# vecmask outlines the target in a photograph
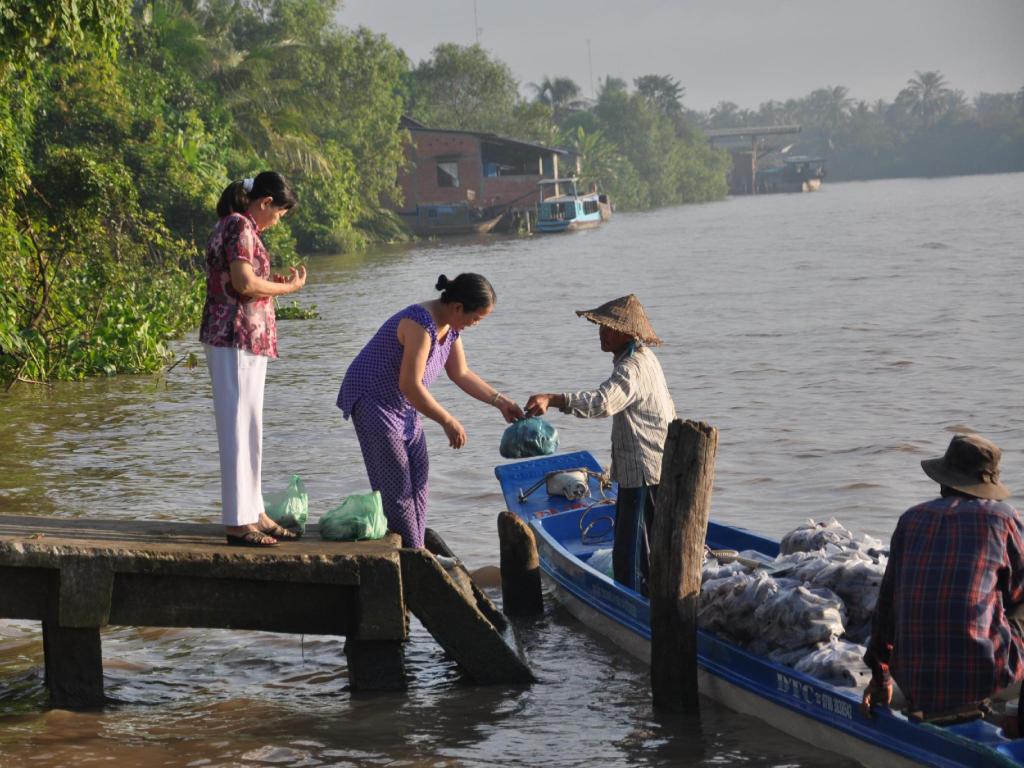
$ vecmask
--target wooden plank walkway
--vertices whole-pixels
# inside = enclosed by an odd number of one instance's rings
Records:
[[[47,684],[54,707],[90,707],[104,704],[100,628],[109,625],[218,628],[345,636],[350,684],[354,690],[400,689],[407,686],[402,645],[409,638],[400,539],[392,534],[372,542],[329,542],[321,540],[316,526],[308,526],[305,537],[263,550],[228,546],[221,525],[154,521],[12,516],[0,516],[0,618],[42,621]],[[490,621],[484,619],[493,636],[455,658],[469,671],[485,669],[477,659],[497,654],[504,659],[510,651]],[[432,557],[424,553],[427,563],[414,558],[419,581],[450,592],[459,589]],[[527,682],[533,678],[523,661],[511,680],[506,668],[499,669],[495,680],[478,674],[481,682]],[[460,605],[446,607],[450,615],[480,614],[479,607],[463,599]],[[431,631],[446,650],[453,644],[445,634],[450,622],[440,621]]]

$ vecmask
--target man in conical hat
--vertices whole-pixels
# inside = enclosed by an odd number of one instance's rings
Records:
[[[612,477],[619,485],[616,509],[613,567],[615,580],[645,595],[649,558],[649,540],[661,468],[663,448],[669,423],[676,417],[675,407],[660,364],[651,347],[660,343],[637,296],[631,294],[577,314],[598,325],[601,350],[613,355],[613,371],[610,377],[595,389],[561,393],[533,394],[526,403],[529,415],[543,415],[550,406],[581,418],[612,417]]]
[[[921,461],[924,472],[940,486],[940,497],[908,509],[898,520],[873,619],[872,634],[864,659],[874,674],[863,698],[865,713],[874,705],[888,706],[892,697],[892,678],[899,684],[910,714],[939,723],[982,716],[989,697],[1005,698],[1024,675],[1024,641],[1018,616],[1024,601],[1024,524],[1018,512],[1004,501],[1011,493],[999,478],[1000,448],[976,433],[954,435],[943,457]]]

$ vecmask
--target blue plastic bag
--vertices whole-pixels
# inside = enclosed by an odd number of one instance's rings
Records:
[[[559,442],[556,428],[548,422],[538,417],[527,417],[511,424],[505,431],[502,437],[499,450],[502,457],[513,459],[549,455],[557,450]]]

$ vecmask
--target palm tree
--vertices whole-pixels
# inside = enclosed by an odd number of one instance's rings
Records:
[[[713,128],[722,128],[741,127],[743,118],[742,117],[738,105],[730,101],[722,101],[710,110],[709,117],[709,125]]]
[[[535,91],[535,101],[551,107],[556,122],[561,122],[568,113],[581,108],[580,93],[580,88],[571,78],[563,77],[550,78],[545,76],[540,84],[530,83],[530,87]]]
[[[174,0],[156,0],[142,11],[137,21],[142,28],[150,28],[160,42],[161,47],[197,80],[211,82],[233,114],[232,129],[237,144],[254,152],[268,163],[291,175],[306,173],[330,176],[333,169],[319,149],[319,140],[310,129],[309,115],[318,113],[318,96],[307,91],[298,79],[281,77],[278,69],[287,57],[301,48],[300,43],[284,37],[245,44],[238,32],[245,24],[239,5],[222,3],[185,6]]]
[[[925,72],[915,71],[915,77],[908,80],[907,85],[900,94],[912,114],[921,119],[926,127],[930,127],[940,118],[944,115],[947,109],[947,98],[951,91],[944,78],[939,71],[931,71]]]
[[[655,75],[651,74],[634,79],[634,84],[638,93],[663,114],[670,117],[675,117],[682,113],[682,99],[685,94],[685,89],[678,80],[667,75]]]

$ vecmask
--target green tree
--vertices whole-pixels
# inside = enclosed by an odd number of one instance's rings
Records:
[[[920,119],[925,127],[929,127],[944,115],[948,108],[948,98],[950,91],[944,77],[938,71],[916,72],[915,77],[908,80],[907,85],[898,98],[906,104],[912,114]]]
[[[569,113],[582,108],[582,103],[580,99],[580,88],[572,79],[565,77],[550,78],[545,76],[540,84],[531,83],[530,87],[535,91],[535,100],[551,108],[553,117],[556,122],[561,123]]]
[[[610,142],[598,131],[590,133],[580,126],[563,134],[560,143],[573,151],[580,159],[582,181],[586,183],[595,182],[599,188],[608,193],[617,206],[625,210],[649,207],[650,203],[646,187],[641,180],[636,170],[628,160],[619,153],[615,145]]]
[[[0,0],[0,66],[21,67],[53,46],[73,51],[81,47],[99,47],[110,57],[115,52],[118,38],[130,8],[129,0]]]
[[[410,112],[415,119],[431,127],[504,133],[512,123],[513,112],[519,100],[518,84],[507,64],[493,58],[479,45],[463,46],[452,43],[445,43],[435,47],[430,58],[419,63],[412,71],[410,77]]]
[[[685,94],[685,89],[678,80],[667,75],[658,75],[650,74],[635,78],[634,83],[637,93],[647,100],[649,104],[661,113],[669,118],[676,119],[682,115],[683,111],[682,99]]]

